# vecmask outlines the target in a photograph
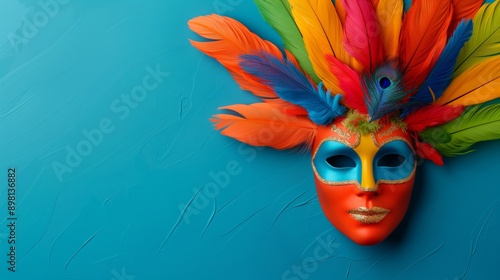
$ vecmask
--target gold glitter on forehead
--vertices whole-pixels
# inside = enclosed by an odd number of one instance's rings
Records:
[[[339,136],[344,138],[343,142],[335,139],[340,139],[337,137],[333,137],[332,140],[343,143],[344,144],[352,148],[354,148],[358,146],[360,141],[360,134],[356,132],[352,132],[347,128],[346,123],[347,119],[343,119],[341,123],[341,126],[337,126],[336,124],[332,124],[331,127],[331,131]],[[354,138],[354,143],[351,143],[353,136]]]
[[[344,139],[343,139],[336,137],[327,137],[320,142],[316,148],[316,150],[314,151],[312,159],[314,160],[319,150],[324,143],[328,141],[333,141],[338,142],[350,147],[352,146],[349,142]]]
[[[394,124],[391,124],[391,125],[387,130],[383,131],[380,133],[379,134],[380,137],[385,137],[390,135],[399,128],[399,127]]]
[[[375,135],[376,134],[371,134],[373,141],[378,147],[381,147],[391,142],[399,140],[404,142],[409,146],[413,153],[414,154],[416,154],[415,150],[412,143],[407,139],[401,136],[397,136],[391,137],[386,139],[380,143],[378,141]]]
[[[332,124],[331,130],[336,133],[340,136],[341,136],[348,139],[349,140],[351,139],[352,135],[349,133],[341,129],[334,124]]]

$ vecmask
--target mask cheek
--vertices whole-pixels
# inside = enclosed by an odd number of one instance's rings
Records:
[[[404,217],[407,211],[411,198],[415,177],[416,176],[412,175],[407,182],[395,184],[391,184],[383,183],[379,185],[380,193],[381,194],[378,198],[378,205],[391,210],[391,211],[384,221],[386,227],[388,231],[394,230]]]
[[[355,184],[333,185],[326,184],[317,177],[315,178],[316,189],[320,205],[327,219],[339,230],[344,233],[348,228],[353,226],[353,221],[347,210],[359,207],[357,201],[356,190],[358,189]]]

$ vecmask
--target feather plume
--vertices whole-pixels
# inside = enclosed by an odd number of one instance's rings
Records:
[[[342,0],[336,0],[334,1],[336,10],[340,20],[342,20],[341,21],[343,25],[345,21],[346,13],[345,8]],[[376,9],[379,3],[379,0],[371,0],[372,4]]]
[[[361,85],[361,78],[359,74],[354,70],[340,61],[336,58],[332,56],[327,56],[326,58],[330,66],[331,71],[339,80],[339,85],[343,94],[344,98],[344,103],[350,108],[358,111],[363,114],[367,114],[368,112],[366,105],[364,101],[364,96],[363,89]]]
[[[244,72],[238,64],[240,55],[245,54],[249,54],[264,51],[280,56],[281,52],[276,46],[269,42],[261,39],[236,20],[230,18],[217,15],[211,15],[194,18],[188,22],[190,29],[203,37],[215,41],[207,42],[199,42],[191,41],[192,45],[207,55],[217,59],[231,74],[242,89],[250,91],[256,95],[263,98],[278,98],[270,87],[264,84],[255,77]]]
[[[335,7],[339,18],[342,24],[343,26],[345,22],[346,13],[344,5],[342,0],[335,0]]]
[[[401,81],[401,74],[393,62],[378,68],[373,75],[364,75],[364,88],[365,102],[367,106],[371,121],[379,119],[396,110],[401,109],[403,105],[399,102],[408,94],[404,90]]]
[[[494,3],[483,5],[477,13],[473,20],[474,24],[473,34],[469,41],[465,45],[459,55],[455,69],[454,77],[457,77],[471,67],[480,62],[495,56],[500,55],[500,1],[495,1]]]
[[[481,62],[467,70],[453,81],[443,94],[435,103],[440,104],[461,105],[468,106],[483,103],[500,97],[500,56]]]
[[[381,32],[382,38],[387,56],[389,60],[397,58],[399,50],[399,41],[401,28],[402,24],[403,14],[403,0],[384,0],[379,3],[376,11]]]
[[[342,0],[335,0],[335,7],[339,18],[343,26],[345,25],[345,21],[346,13],[344,5]],[[352,56],[348,65],[348,66],[356,71],[356,72],[361,73],[363,69],[362,65],[354,58]]]
[[[404,120],[408,130],[420,133],[427,128],[437,126],[451,121],[455,119],[461,115],[464,110],[464,106],[452,106],[434,105],[430,105],[417,110],[408,115]]]
[[[403,71],[405,88],[411,90],[418,88],[428,75],[445,46],[448,37],[447,32],[452,16],[452,7],[451,0],[429,1],[418,0],[413,3],[405,17],[402,24],[400,43],[400,68]]]
[[[442,94],[451,83],[453,71],[453,67],[456,63],[457,57],[465,42],[471,37],[473,25],[471,20],[467,20],[460,23],[436,63],[429,75],[416,94],[411,97],[410,101],[421,106],[434,102],[436,99],[440,98]]]
[[[289,0],[292,10],[292,14],[299,29],[303,37],[306,49],[316,74],[329,90],[335,92],[339,92],[338,80],[329,70],[329,66],[325,59],[325,54],[333,55],[345,63],[350,63],[350,58],[344,48],[342,41],[343,31],[342,26],[331,0]]]
[[[302,36],[292,16],[290,6],[287,0],[253,0],[263,17],[280,35],[283,40],[286,49],[290,51],[298,60],[302,70],[308,74],[317,84],[320,81],[314,71],[306,50]]]
[[[290,115],[301,116],[308,116],[308,114],[307,110],[297,105],[293,105],[293,104],[289,106],[287,106],[282,108],[283,113]],[[274,103],[269,103],[272,104]]]
[[[298,68],[289,59],[281,60],[267,53],[263,53],[256,55],[246,55],[242,57],[241,67],[246,71],[254,75],[260,79],[267,85],[273,88],[277,95],[288,102],[298,105],[306,109],[311,120],[320,125],[326,125],[331,123],[333,119],[341,115],[345,112],[345,108],[339,102],[342,96],[338,94],[334,96],[329,91],[325,91],[320,83],[319,88]]]
[[[347,52],[353,56],[363,67],[369,73],[373,72],[385,59],[384,47],[380,33],[377,17],[373,4],[368,0],[354,0],[350,1],[342,0],[346,11],[344,44]]]
[[[235,105],[219,108],[234,111],[242,116],[223,114],[215,115],[211,120],[217,130],[221,130],[221,134],[231,137],[239,141],[254,146],[267,146],[282,150],[295,147],[303,144],[310,146],[315,137],[316,127],[307,117],[296,117],[284,114],[281,110],[274,108],[269,103],[257,103],[249,105]]]
[[[418,156],[424,159],[426,159],[430,160],[436,164],[436,165],[441,166],[444,164],[443,159],[441,155],[437,150],[427,143],[416,141],[416,151]]]
[[[453,10],[453,15],[448,32],[449,36],[451,36],[458,25],[462,20],[467,19],[472,19],[480,8],[484,2],[484,0],[452,0]]]
[[[419,135],[424,141],[430,144],[442,154],[446,156],[453,156],[465,154],[471,152],[470,147],[476,143],[483,141],[495,140],[500,139],[500,104],[492,105],[479,105],[470,107],[458,118],[453,121],[438,127],[427,129]]]

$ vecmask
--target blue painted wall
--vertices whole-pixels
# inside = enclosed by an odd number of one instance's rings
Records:
[[[217,13],[236,18],[262,37],[279,43],[279,37],[261,18],[252,2],[235,0],[146,1],[118,0],[95,1],[59,0],[0,0],[0,206],[0,279],[137,279],[500,279],[497,254],[500,244],[499,173],[500,142],[481,144],[473,154],[446,160],[446,166],[437,167],[427,162],[420,166],[411,208],[403,224],[385,243],[371,247],[362,247],[351,242],[334,229],[322,214],[315,193],[309,155],[290,151],[283,152],[246,146],[214,132],[208,120],[219,106],[257,101],[248,93],[241,91],[222,67],[190,46],[187,38],[197,38],[187,27],[186,22],[195,16]],[[16,273],[8,271],[10,224],[9,216],[16,219]],[[8,214],[8,170],[16,168],[16,210],[12,217]]]

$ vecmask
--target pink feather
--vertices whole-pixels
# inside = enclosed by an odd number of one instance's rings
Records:
[[[326,58],[328,62],[330,67],[330,71],[336,76],[339,81],[339,85],[342,91],[343,91],[344,103],[347,107],[357,110],[361,113],[365,114],[368,113],[367,107],[364,101],[364,95],[361,84],[360,75],[354,70],[345,64],[335,57],[331,55],[327,55]]]
[[[344,44],[347,52],[353,56],[364,68],[367,72],[372,73],[378,66],[384,62],[385,58],[385,52],[375,8],[370,0],[342,0],[346,11],[346,16],[344,28]]]

